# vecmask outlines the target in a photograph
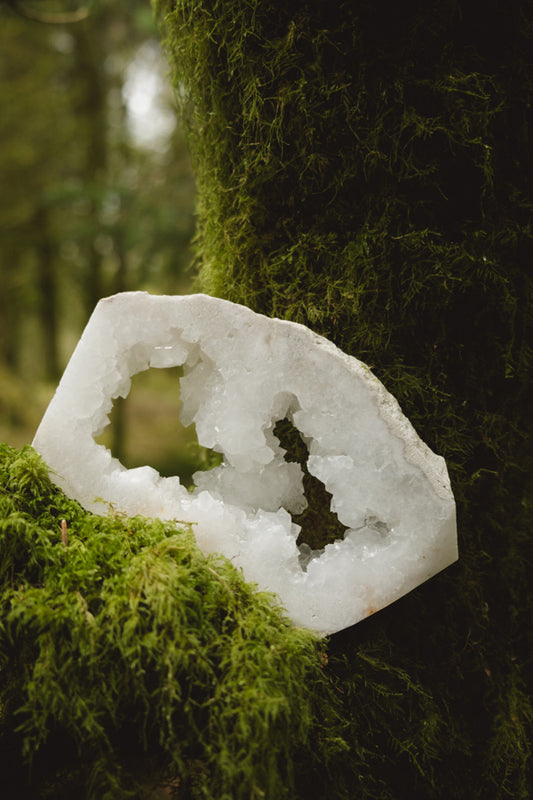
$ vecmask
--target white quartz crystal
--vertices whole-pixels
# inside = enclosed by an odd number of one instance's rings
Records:
[[[294,622],[323,634],[347,628],[405,594],[457,559],[455,506],[444,460],[432,452],[419,438],[394,399],[366,366],[300,324],[261,316],[240,305],[202,295],[154,296],[135,291],[100,300],[68,365],[32,443],[51,468],[51,477],[64,491],[94,513],[106,514],[110,509],[191,523],[199,546],[205,552],[221,552],[244,571],[245,578],[277,594]],[[181,420],[186,426],[194,421],[199,444],[223,454],[223,465],[195,475],[196,488],[190,493],[176,477],[164,478],[149,466],[128,470],[94,439],[106,426],[114,397],[128,395],[131,376],[150,367],[162,368],[185,365],[181,386]],[[296,546],[299,528],[290,517],[306,508],[300,465],[284,460],[284,451],[273,431],[277,420],[289,418],[309,447],[308,469],[332,495],[331,507],[347,530],[344,537],[314,554],[307,545]]]

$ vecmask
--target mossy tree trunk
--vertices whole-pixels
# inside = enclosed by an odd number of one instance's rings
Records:
[[[305,323],[369,364],[398,400],[424,440],[447,460],[458,505],[460,562],[370,620],[332,638],[330,668],[343,693],[352,753],[340,761],[338,783],[353,788],[352,798],[529,798],[531,786],[531,615],[531,403],[533,258],[532,213],[533,209],[532,102],[533,3],[529,1],[492,2],[347,0],[334,3],[317,0],[161,0],[158,6],[188,122],[199,187],[199,230],[197,248],[202,290],[248,305],[257,311]]]

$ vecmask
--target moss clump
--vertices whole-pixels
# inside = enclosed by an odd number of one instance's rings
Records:
[[[351,776],[354,798],[530,798],[533,781],[532,591],[533,356],[532,101],[533,1],[513,0],[505,4],[435,0],[416,2],[293,0],[157,0],[189,133],[199,188],[197,255],[202,289],[271,315],[306,323],[370,365],[399,402],[424,440],[447,460],[458,505],[460,563],[367,622],[332,638],[330,664],[340,658],[346,718],[354,722],[347,739],[362,758]],[[321,518],[315,524],[314,548],[326,527]]]
[[[44,464],[30,447],[19,452],[2,444],[0,453],[0,766],[3,793],[10,797],[88,797],[93,798],[150,797],[150,787],[167,784],[177,798],[293,798],[304,778],[303,768],[326,769],[344,745],[333,683],[324,666],[323,644],[308,632],[292,627],[272,598],[244,582],[240,573],[224,558],[200,554],[191,531],[158,521],[92,516],[50,484]],[[67,543],[60,527],[63,519],[67,521]]]

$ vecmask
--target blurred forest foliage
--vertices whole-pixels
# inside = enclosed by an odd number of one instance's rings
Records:
[[[142,289],[159,293],[186,293],[192,277],[189,244],[194,228],[194,180],[182,127],[175,114],[173,93],[149,0],[96,0],[85,20],[71,24],[44,24],[20,16],[6,2],[0,4],[0,440],[19,447],[31,441],[37,425],[86,322],[99,298],[121,291]],[[169,461],[169,453],[150,453],[152,424],[160,438],[168,439],[168,429],[177,414],[176,375],[165,383],[160,375],[143,384],[143,391],[136,400],[133,392],[115,422],[114,454],[124,459],[124,442],[138,439],[145,452],[125,454],[127,466],[148,462],[172,472],[173,464],[157,464],[157,458]],[[68,0],[61,2],[32,3],[40,11],[69,10]],[[143,437],[123,433],[127,416],[130,427],[142,427]]]

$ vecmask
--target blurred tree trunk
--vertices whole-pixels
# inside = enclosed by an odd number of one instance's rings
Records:
[[[19,366],[20,314],[20,308],[22,304],[19,297],[20,267],[21,256],[20,249],[13,244],[10,238],[8,234],[4,238],[4,258],[10,262],[1,266],[0,271],[2,278],[2,285],[0,289],[0,349],[3,360],[8,367],[16,373]]]
[[[56,241],[51,230],[48,209],[42,203],[36,207],[32,226],[34,238],[37,267],[37,295],[42,334],[42,341],[44,360],[44,370],[47,380],[56,381],[61,375],[58,338],[58,304],[56,271],[55,267],[57,256]]]
[[[82,171],[86,194],[90,204],[89,211],[91,223],[88,234],[86,249],[87,264],[84,285],[84,305],[89,316],[92,312],[99,299],[103,296],[102,255],[97,246],[100,218],[109,161],[108,144],[108,110],[107,106],[108,82],[105,69],[106,54],[101,44],[102,31],[88,21],[72,27],[72,34],[75,40],[75,68],[80,78],[81,89],[75,112],[85,119],[85,161]],[[101,23],[105,26],[105,16]]]

